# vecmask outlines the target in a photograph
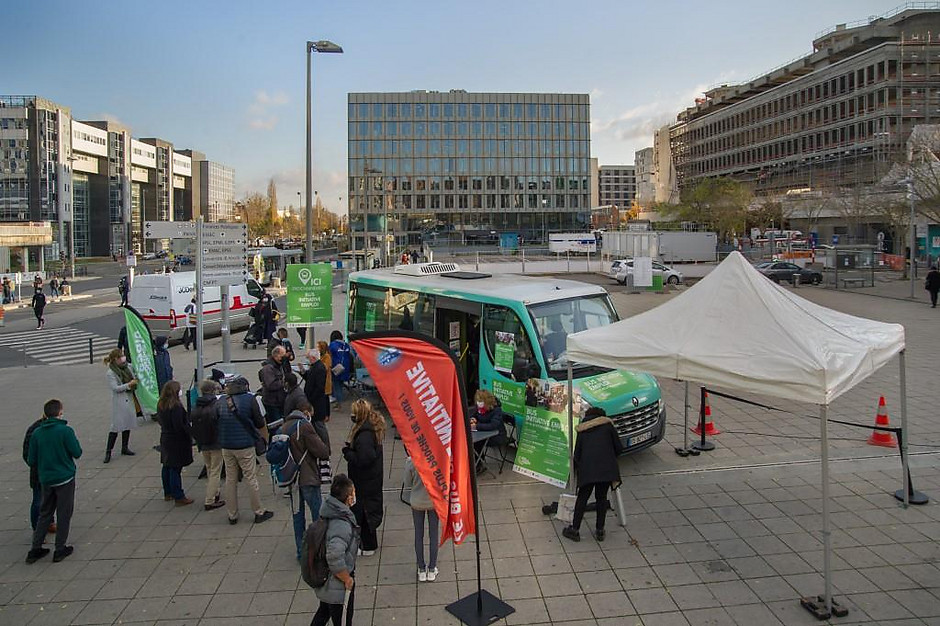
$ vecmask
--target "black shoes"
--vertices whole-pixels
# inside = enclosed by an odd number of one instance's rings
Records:
[[[262,523],[274,517],[274,513],[271,511],[266,511],[260,515],[256,514],[254,519],[254,523],[259,524],[257,523]]]
[[[104,462],[105,464],[110,463],[112,454],[111,450],[107,450],[105,455]]]
[[[218,500],[212,503],[204,505],[204,510],[208,511],[217,509],[225,506],[225,500]]]
[[[72,546],[66,546],[61,550],[56,550],[53,556],[53,562],[57,563],[62,561],[73,553],[74,549]]]
[[[121,454],[127,456],[133,456],[136,454],[128,448],[122,448]]]
[[[606,534],[605,530],[603,529],[596,529],[594,535],[595,539],[599,542],[603,542],[605,540]]]
[[[575,529],[571,526],[565,526],[562,531],[562,535],[570,540],[576,542],[580,542],[580,535],[579,531]]]
[[[26,564],[32,564],[44,557],[50,553],[50,549],[46,548],[41,548],[37,549],[31,549],[28,553],[26,559]]]

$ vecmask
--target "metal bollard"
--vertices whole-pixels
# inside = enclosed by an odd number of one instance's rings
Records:
[[[798,288],[801,281],[801,275],[798,273],[794,273],[792,276],[792,284],[793,288]]]
[[[88,348],[89,364],[94,364],[93,347],[93,340],[92,338],[88,338]]]

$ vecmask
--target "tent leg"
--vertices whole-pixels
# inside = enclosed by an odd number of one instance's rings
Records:
[[[821,463],[823,519],[822,533],[823,537],[824,577],[824,595],[815,598],[805,597],[801,599],[801,605],[819,619],[828,619],[833,616],[842,617],[848,614],[848,610],[836,603],[832,598],[831,543],[829,466],[828,439],[828,405],[820,405]]]
[[[572,495],[577,493],[577,484],[575,480],[575,473],[573,455],[573,447],[574,449],[573,438],[574,431],[573,422],[573,374],[571,361],[569,361],[567,369],[568,417],[568,437],[569,459],[569,484]]]
[[[899,437],[899,444],[902,463],[902,488],[894,493],[895,498],[903,502],[903,507],[906,508],[911,504],[919,505],[926,504],[929,500],[928,496],[914,490],[910,470],[908,452],[908,443],[909,437],[907,423],[906,362],[905,349],[899,352],[899,378],[901,409],[901,431]]]
[[[689,446],[689,440],[688,436],[689,428],[689,422],[688,424],[690,406],[689,399],[689,381],[684,381],[684,406],[683,447],[674,449],[679,456],[686,457],[690,455],[697,456],[700,451]]]

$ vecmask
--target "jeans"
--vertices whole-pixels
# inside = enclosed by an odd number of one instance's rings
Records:
[[[262,515],[265,511],[261,503],[260,488],[256,472],[255,451],[254,447],[237,450],[222,449],[222,456],[225,466],[226,476],[225,489],[227,510],[229,519],[233,520],[238,518],[238,471],[241,467],[244,483],[248,486],[251,507],[255,514]]]
[[[191,331],[190,327],[186,326],[184,329],[183,334],[181,340],[185,347],[188,349],[190,345],[194,342],[194,337]]]
[[[298,511],[293,513],[293,523],[296,547],[297,549],[297,558],[301,559],[301,548],[304,533],[306,529],[305,508],[309,508],[311,513],[311,523],[315,521],[319,518],[322,499],[319,485],[311,485],[309,486],[300,486],[298,490],[299,496]]]
[[[39,516],[42,497],[42,488],[39,486],[32,488],[32,499],[30,509],[30,522],[32,530],[36,529]]]
[[[220,494],[220,488],[221,472],[223,464],[222,454],[222,450],[203,450],[202,455],[206,466],[207,476],[207,481],[205,499],[205,504],[210,505],[214,503],[216,499]]]
[[[175,500],[180,500],[186,497],[183,490],[181,476],[181,468],[163,465],[161,474],[164,493],[165,497],[171,497]]]
[[[438,533],[439,519],[435,510],[433,509],[426,511],[412,509],[415,534],[415,549],[418,568],[423,569],[427,568],[432,569],[436,567],[439,546]],[[425,517],[427,517],[428,523],[429,557],[427,565],[424,558],[424,527]]]
[[[51,287],[51,297],[57,297],[59,296],[59,292],[57,288],[53,287]]]
[[[344,626],[341,624],[343,604],[327,604],[321,601],[319,606],[311,622],[311,626],[326,626],[328,621],[332,621],[333,626]],[[355,585],[350,591],[349,600],[346,609],[346,626],[351,626],[353,617]]]
[[[42,488],[42,500],[40,508],[40,513],[32,539],[32,549],[37,550],[41,548],[54,517],[57,521],[57,530],[54,549],[58,552],[66,547],[70,528],[70,523],[74,507],[75,487],[76,482],[74,478],[69,482],[59,486]]]
[[[608,481],[600,483],[592,483],[578,488],[577,496],[573,516],[572,526],[575,530],[579,530],[584,514],[587,502],[593,490],[596,502],[596,515],[597,513],[596,526],[596,530],[604,530],[605,526],[606,513],[609,507],[607,497],[607,493],[611,485]]]
[[[334,378],[332,388],[332,394],[337,403],[342,402],[345,396],[345,382]]]

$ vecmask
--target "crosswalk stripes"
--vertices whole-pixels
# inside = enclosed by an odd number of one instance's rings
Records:
[[[69,327],[4,333],[0,333],[0,347],[25,352],[27,356],[46,364],[55,365],[73,365],[89,363],[88,341],[92,342],[94,360],[99,361],[111,349],[116,346],[116,339]]]

